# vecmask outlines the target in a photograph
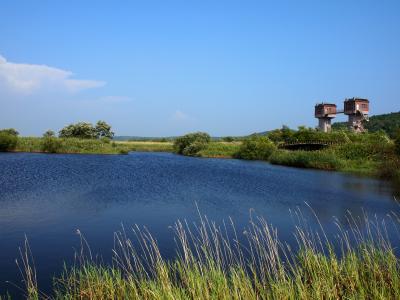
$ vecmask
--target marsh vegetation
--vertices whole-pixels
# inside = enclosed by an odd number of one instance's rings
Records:
[[[380,220],[372,220],[366,215],[360,220],[349,214],[347,226],[336,221],[337,231],[336,241],[330,240],[322,228],[309,230],[301,211],[295,211],[294,216],[298,223],[294,234],[297,241],[296,247],[291,247],[279,238],[278,231],[263,218],[251,218],[248,226],[242,233],[236,229],[232,220],[227,224],[217,225],[206,217],[200,217],[199,223],[193,225],[183,221],[178,221],[173,228],[176,242],[176,259],[170,260],[163,258],[157,241],[147,229],[135,226],[128,232],[123,229],[115,234],[112,264],[108,265],[95,258],[87,241],[79,230],[78,232],[81,242],[81,248],[76,255],[76,263],[72,266],[66,266],[61,276],[54,278],[53,294],[47,296],[41,292],[36,280],[37,275],[33,262],[33,255],[26,241],[19,261],[24,279],[26,298],[32,299],[250,299],[398,299],[400,295],[400,262],[390,241],[397,237],[387,235],[387,226],[399,227],[399,217],[392,213],[386,224]],[[365,229],[359,228],[360,221],[365,225]]]
[[[330,133],[324,133],[311,128],[301,127],[294,131],[286,126],[263,134],[256,134],[246,137],[227,137],[216,140],[211,138],[209,134],[202,132],[190,133],[181,137],[165,139],[132,141],[112,141],[114,134],[111,130],[111,126],[103,121],[98,121],[94,127],[91,123],[81,122],[69,125],[60,130],[58,136],[51,130],[45,132],[42,138],[24,137],[18,137],[18,132],[13,129],[5,129],[0,131],[0,151],[62,153],[125,154],[131,151],[173,152],[188,156],[219,158],[236,158],[250,160],[262,160],[276,164],[297,167],[341,171],[362,175],[391,179],[400,180],[400,133],[395,134],[392,127],[390,136],[381,130],[370,133],[357,134],[344,130],[335,130]],[[286,150],[281,146],[290,143],[306,143],[310,141],[316,141],[327,145],[313,152],[309,149],[291,150]]]
[[[238,139],[234,139],[230,142],[220,141],[210,141],[197,143],[194,139],[195,135],[190,135],[191,139],[187,139],[188,143],[193,143],[202,146],[190,148],[197,150],[191,153],[185,153],[177,151],[177,153],[191,156],[237,158],[251,160],[262,160],[275,164],[295,167],[342,171],[360,175],[373,176],[383,178],[400,180],[400,133],[393,139],[381,131],[371,133],[357,134],[343,130],[325,133],[309,128],[301,127],[297,130],[292,130],[284,126],[283,128],[272,131],[264,135],[254,135]],[[286,150],[280,146],[289,143],[306,143],[310,141],[327,145],[321,149],[312,151],[308,150]]]

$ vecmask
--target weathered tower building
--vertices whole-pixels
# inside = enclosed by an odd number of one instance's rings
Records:
[[[336,104],[326,103],[320,103],[315,106],[315,117],[318,118],[319,122],[318,129],[324,132],[330,132],[331,130],[331,120],[336,117],[337,109],[337,108]]]
[[[369,108],[369,100],[360,98],[353,98],[344,100],[344,114],[348,115],[348,125],[349,129],[357,133],[365,131],[363,123],[364,120],[368,120]]]
[[[353,97],[345,100],[344,103],[344,110],[337,110],[336,104],[326,103],[320,103],[315,106],[315,117],[319,119],[318,130],[325,132],[331,132],[331,120],[336,117],[337,114],[343,113],[348,116],[348,126],[349,130],[359,133],[365,131],[364,125],[364,121],[368,121],[369,109],[369,100],[367,99]]]

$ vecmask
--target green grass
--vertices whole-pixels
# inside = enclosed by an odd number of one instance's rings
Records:
[[[177,250],[177,259],[167,261],[161,254],[156,240],[147,229],[132,228],[131,237],[124,231],[115,234],[115,247],[113,251],[113,265],[106,265],[93,259],[87,242],[79,232],[82,248],[78,256],[78,261],[72,266],[65,266],[62,276],[54,279],[54,299],[237,299],[400,299],[400,262],[388,240],[387,230],[383,222],[369,220],[367,216],[362,219],[355,219],[349,214],[350,229],[346,230],[338,223],[337,248],[327,239],[324,232],[306,231],[304,226],[297,226],[294,233],[300,250],[296,251],[279,239],[277,229],[268,224],[264,219],[253,219],[243,233],[237,232],[233,225],[219,227],[206,218],[202,218],[197,226],[178,221],[174,227]],[[25,245],[26,252],[21,252],[22,260],[27,267],[24,277],[27,298],[32,299],[45,298],[36,282],[36,269],[31,267],[32,257],[29,246]],[[399,226],[399,218],[393,213],[390,222],[395,226]],[[246,237],[247,243],[238,242],[238,235]],[[360,222],[366,226],[365,232],[361,232],[358,226]],[[234,239],[228,236],[227,231],[234,233]],[[296,213],[301,222],[301,211]]]
[[[173,152],[173,143],[171,142],[166,142],[144,141],[116,141],[115,143],[119,146],[120,146],[130,150],[129,151],[150,152]]]
[[[203,157],[216,158],[233,158],[239,150],[240,148],[240,142],[212,142],[208,144],[207,144],[206,148],[202,150],[199,152],[199,156]]]
[[[305,151],[299,150],[295,151],[283,150],[279,149],[274,151],[267,161],[273,164],[295,167],[345,172],[362,176],[378,177],[387,179],[400,178],[400,163],[394,153],[394,143],[383,141],[379,142],[369,141],[350,141],[343,144],[334,145],[326,149],[315,151]],[[207,147],[199,152],[199,156],[203,157],[226,158],[237,158],[240,151],[241,142],[223,143],[225,142],[210,142]]]
[[[343,158],[332,150],[310,151],[295,151],[279,150],[273,153],[270,158],[269,161],[273,164],[304,168],[310,168],[315,169],[337,171],[349,173],[361,176],[365,176],[386,178],[390,179],[398,175],[385,176],[389,172],[388,168],[394,164],[385,165],[383,164],[384,160],[359,158],[355,159]],[[399,170],[392,170],[396,173]]]
[[[124,149],[115,145],[111,142],[107,142],[99,140],[89,139],[65,138],[67,139],[57,139],[62,142],[60,148],[57,153],[71,153],[94,154],[120,154]],[[42,145],[42,138],[20,137],[17,144],[16,151],[25,152],[43,152]]]
[[[269,159],[272,164],[291,166],[305,168],[310,168],[326,170],[340,170],[344,162],[336,157],[332,152],[324,151],[299,151],[277,150],[271,155]]]
[[[70,138],[60,139],[54,138],[62,143],[56,153],[70,153],[93,154],[125,154],[131,151],[159,151],[172,152],[172,143],[165,142],[116,142],[104,140],[86,139]],[[22,152],[43,152],[42,146],[43,138],[27,137],[19,137],[15,151]]]

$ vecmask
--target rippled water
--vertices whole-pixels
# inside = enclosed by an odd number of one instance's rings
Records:
[[[226,220],[231,216],[240,232],[247,225],[250,210],[267,219],[277,228],[282,239],[292,243],[292,219],[289,211],[299,207],[304,210],[306,216],[312,215],[305,202],[313,208],[328,231],[332,229],[333,216],[344,222],[347,210],[355,216],[361,215],[363,210],[382,218],[391,211],[400,211],[399,205],[394,198],[396,191],[388,182],[349,176],[344,174],[273,166],[266,163],[231,160],[190,158],[164,153],[132,153],[128,155],[59,155],[2,153],[0,157],[0,296],[8,290],[15,295],[16,289],[8,281],[21,285],[15,260],[18,256],[18,246],[22,245],[26,234],[30,242],[39,276],[39,287],[47,292],[50,288],[52,275],[60,272],[64,261],[72,262],[75,248],[79,248],[79,240],[75,230],[80,229],[90,243],[93,252],[103,257],[106,262],[110,259],[113,242],[113,233],[121,228],[122,223],[127,227],[134,224],[144,225],[157,237],[163,256],[174,257],[173,235],[170,227],[178,219],[186,219],[190,222],[198,220],[197,204],[201,213],[216,221]]]

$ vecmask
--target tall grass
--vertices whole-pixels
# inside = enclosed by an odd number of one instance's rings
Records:
[[[72,153],[95,154],[118,154],[126,148],[120,147],[114,143],[113,143],[108,140],[86,139],[69,138],[52,138],[60,143],[57,148],[57,153]],[[46,152],[46,149],[43,148],[45,139],[44,138],[24,137],[20,137],[17,144],[16,151],[25,152]]]
[[[153,151],[172,152],[172,143],[164,142],[114,142],[107,139],[90,139],[68,138],[51,138],[51,142],[57,142],[57,147],[51,147],[51,149],[57,151],[48,151],[49,147],[45,147],[46,143],[50,139],[31,137],[20,137],[15,150],[21,152],[35,152],[70,153],[95,154],[125,154],[131,151]]]
[[[82,248],[76,265],[65,268],[63,275],[55,279],[53,298],[58,299],[400,299],[400,262],[389,240],[394,237],[388,235],[386,223],[369,219],[367,215],[362,219],[357,219],[348,214],[349,229],[336,221],[338,235],[335,243],[328,239],[322,227],[318,230],[309,230],[300,212],[296,212],[299,223],[294,232],[298,245],[292,248],[278,238],[278,230],[261,218],[252,218],[246,231],[238,233],[232,221],[219,226],[202,216],[198,225],[190,225],[184,221],[178,221],[174,227],[177,255],[175,260],[167,260],[162,256],[156,240],[148,230],[137,227],[132,228],[132,239],[125,230],[115,233],[112,266],[94,261],[87,242],[80,233]],[[27,298],[34,299],[44,297],[37,289],[34,276],[29,275],[32,269],[28,268],[26,279]],[[400,221],[396,214],[392,214],[390,219],[392,225],[397,227]],[[365,230],[360,229],[360,222],[365,223]]]
[[[239,151],[241,143],[239,142],[210,142],[205,148],[199,152],[199,156],[203,157],[216,158],[232,158],[236,157],[237,152]]]
[[[130,151],[151,152],[173,152],[173,143],[168,141],[164,142],[154,141],[116,141],[115,144],[120,147],[124,147],[124,148],[129,150]]]
[[[343,161],[336,157],[334,153],[325,150],[319,151],[296,151],[278,150],[271,155],[269,159],[272,164],[291,166],[305,168],[310,168],[328,170],[338,170],[344,165]]]

